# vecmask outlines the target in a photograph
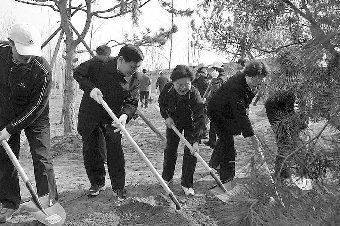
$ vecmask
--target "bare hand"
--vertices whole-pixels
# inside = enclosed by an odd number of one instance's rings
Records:
[[[103,95],[101,91],[97,88],[93,88],[95,89],[92,89],[90,93],[90,97],[94,99],[97,103],[101,104],[100,99],[99,101],[99,96],[103,97]]]
[[[174,125],[174,122],[172,118],[170,117],[168,117],[165,121],[165,123],[167,127],[167,128],[172,129],[172,125]]]
[[[126,114],[122,114],[119,118],[118,120],[120,125],[121,124],[125,129],[127,119],[128,117]],[[119,132],[119,130],[122,134],[122,132],[118,124],[114,122],[113,121],[112,126],[114,126],[117,128],[113,131],[115,132]]]
[[[8,132],[6,128],[4,128],[0,133],[0,141],[4,140],[8,141],[6,140],[9,140],[10,136],[11,136]]]

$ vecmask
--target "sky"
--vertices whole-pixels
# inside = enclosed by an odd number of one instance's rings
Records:
[[[92,46],[93,48],[110,40],[122,41],[125,33],[131,35],[134,33],[138,34],[148,28],[153,32],[157,32],[162,27],[166,29],[171,28],[171,15],[160,7],[158,0],[152,0],[142,8],[142,14],[140,18],[138,27],[133,26],[130,14],[124,17],[107,20],[96,18],[92,21],[95,32],[93,33]],[[46,40],[59,26],[59,14],[51,10],[47,7],[39,7],[16,2],[13,0],[1,0],[1,4],[0,13],[2,22],[0,26],[1,30],[0,38],[6,38],[6,32],[12,23],[28,22],[33,24],[41,31],[43,40]],[[227,60],[212,51],[200,51],[200,54],[193,55],[193,50],[188,47],[191,35],[189,27],[190,18],[175,17],[174,22],[178,27],[179,31],[173,35],[173,52],[171,64],[172,68],[178,64],[195,65],[201,63],[210,64],[217,60],[225,62]],[[155,67],[168,68],[170,44],[169,40],[161,51],[152,54],[152,49],[142,49],[146,56],[143,67],[149,70],[160,69]],[[197,3],[195,0],[174,0],[174,8],[195,8]],[[78,31],[82,31],[84,19],[81,12],[72,18],[72,22]],[[93,6],[99,8],[104,9],[114,1],[98,0],[98,4]],[[120,47],[112,48],[112,56],[117,54]],[[84,61],[89,58],[88,54],[82,57]],[[56,43],[58,35],[51,42]],[[89,34],[86,39],[89,45]]]

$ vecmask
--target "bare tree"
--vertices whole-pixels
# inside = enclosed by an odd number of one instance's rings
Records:
[[[64,129],[64,134],[67,135],[76,132],[75,119],[75,108],[74,108],[76,84],[73,78],[72,60],[74,57],[77,46],[82,42],[89,52],[93,54],[91,49],[87,45],[84,40],[85,37],[88,32],[91,25],[91,21],[93,17],[107,19],[119,17],[129,13],[131,13],[133,22],[137,24],[140,13],[140,8],[152,0],[146,0],[142,1],[136,0],[119,1],[118,3],[112,3],[113,5],[105,9],[93,11],[92,6],[97,1],[89,0],[84,0],[84,4],[82,4],[75,6],[72,4],[72,0],[36,0],[32,1],[18,0],[14,0],[17,2],[44,7],[48,7],[54,11],[60,14],[61,27],[58,29],[65,33],[65,52],[64,56],[65,62],[65,77],[63,105]],[[79,11],[85,13],[86,22],[80,32],[78,32],[77,28],[73,26],[71,19],[72,16],[75,11]]]

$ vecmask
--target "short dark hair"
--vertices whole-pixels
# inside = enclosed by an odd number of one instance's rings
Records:
[[[254,77],[259,76],[263,77],[267,76],[268,72],[268,71],[264,63],[258,60],[252,60],[246,65],[243,71],[244,75],[248,77]]]
[[[144,56],[142,52],[139,47],[129,44],[127,44],[121,48],[119,52],[118,57],[122,56],[123,58],[126,62],[130,62],[132,61],[137,63],[143,60],[144,58]]]
[[[97,55],[108,56],[110,56],[111,52],[111,48],[109,46],[105,45],[101,45],[97,47],[96,50]]]
[[[175,81],[179,79],[188,77],[192,82],[194,78],[194,74],[193,73],[188,66],[184,65],[177,65],[173,70],[170,77],[172,81]]]
[[[148,71],[146,69],[142,69],[142,72],[145,73]]]

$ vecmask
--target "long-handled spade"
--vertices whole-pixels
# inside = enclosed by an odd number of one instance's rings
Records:
[[[271,182],[274,187],[274,190],[277,197],[281,205],[285,208],[285,205],[282,199],[282,198],[278,192],[276,186],[275,187],[275,182],[272,176],[269,168],[267,163],[265,159],[264,152],[263,154],[264,143],[262,139],[258,136],[256,136],[260,144],[259,153],[263,162],[263,164],[266,170],[268,175]]]
[[[103,99],[102,97],[99,97],[100,102],[104,108],[114,121],[122,132],[123,132],[128,141],[131,143],[134,148],[142,158],[147,165],[168,195],[171,200],[175,205],[177,210],[181,209],[180,203],[179,202],[163,179],[160,175],[156,170],[152,164],[148,159],[143,152],[139,147],[125,128],[120,122],[119,124],[119,120],[107,104]]]
[[[32,185],[27,175],[24,171],[18,160],[5,140],[2,140],[1,143],[10,159],[15,167],[19,173],[24,182],[32,197],[32,203],[28,203],[29,208],[25,208],[38,220],[46,225],[58,226],[63,224],[65,220],[66,216],[65,210],[63,208],[59,203],[54,203],[51,205],[48,195],[39,199],[37,194],[34,190]]]
[[[153,125],[138,109],[136,112],[136,114],[140,116],[143,120],[155,133],[160,139],[164,141],[165,139],[164,137],[156,127],[154,126]]]
[[[202,163],[204,167],[214,179],[216,182],[219,188],[217,191],[215,188],[217,195],[222,195],[227,191],[222,183],[215,173],[209,166],[205,161],[199,154],[199,153],[195,151],[191,144],[186,140],[182,133],[180,133],[178,129],[173,125],[172,126],[173,131],[177,134],[180,139],[189,149],[194,156]]]

